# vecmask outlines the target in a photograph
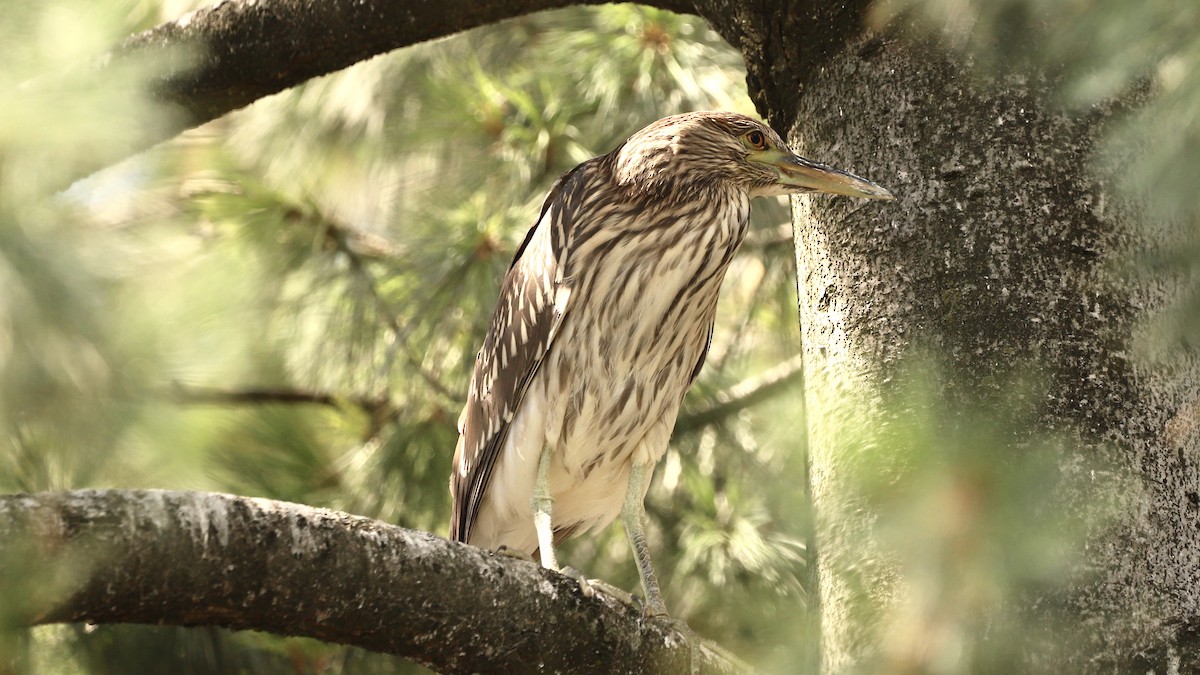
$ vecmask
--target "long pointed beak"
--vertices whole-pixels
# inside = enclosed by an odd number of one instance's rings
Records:
[[[779,171],[781,185],[796,187],[819,192],[871,199],[893,200],[894,196],[886,189],[873,182],[847,172],[794,155],[783,154],[770,163]]]

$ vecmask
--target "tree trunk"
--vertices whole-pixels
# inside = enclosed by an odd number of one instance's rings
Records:
[[[785,120],[793,150],[875,179],[899,196],[897,204],[883,207],[817,197],[796,199],[794,217],[810,446],[811,495],[816,509],[824,664],[826,672],[929,672],[948,644],[939,631],[947,619],[918,612],[909,559],[881,538],[880,526],[891,518],[861,474],[892,430],[935,409],[992,409],[1000,418],[1023,420],[985,465],[1004,472],[1043,437],[1065,439],[1054,456],[1055,491],[1046,511],[1083,531],[1060,533],[1088,574],[1071,577],[1065,588],[1021,586],[1018,596],[984,611],[1012,610],[1049,633],[1027,642],[1017,658],[1025,668],[1063,672],[1200,672],[1196,609],[1200,602],[1200,561],[1197,417],[1200,367],[1194,355],[1154,363],[1137,338],[1156,311],[1182,295],[1182,284],[1119,272],[1136,252],[1164,245],[1139,224],[1139,210],[1113,192],[1113,179],[1096,168],[1100,142],[1120,112],[1119,106],[1068,114],[1049,105],[1054,82],[1037,78],[973,79],[954,56],[911,40],[867,35],[853,9],[848,16],[783,20],[786,30],[759,32],[757,54],[793,54],[785,70],[802,75],[797,88],[760,87],[755,96],[773,122]],[[894,396],[922,371],[908,366],[919,349],[937,356],[941,374],[924,403]],[[943,512],[943,521],[967,517],[966,529],[983,524],[960,499]],[[987,652],[995,617],[982,616],[975,655]],[[1118,513],[1098,524],[1093,505],[1118,503]],[[749,63],[751,74],[781,65]],[[955,663],[969,673],[970,650]]]

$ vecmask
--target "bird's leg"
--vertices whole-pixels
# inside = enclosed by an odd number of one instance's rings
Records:
[[[651,616],[668,616],[659,585],[653,570],[645,532],[646,518],[644,503],[645,485],[649,468],[646,464],[635,464],[632,469],[622,510],[622,522],[633,549],[646,599],[647,614]]]
[[[702,646],[708,647],[706,641],[696,633],[682,620],[670,619],[662,595],[660,587],[652,567],[649,550],[645,535],[646,517],[644,502],[645,484],[653,465],[635,464],[632,469],[622,510],[622,521],[633,549],[646,599],[643,611],[646,616],[666,618],[676,632],[683,638],[690,648],[689,670],[692,674],[698,672],[699,652]],[[722,652],[723,657],[728,652]]]
[[[558,571],[559,569],[553,547],[554,541],[552,522],[552,500],[549,483],[549,472],[552,450],[547,447],[543,447],[539,459],[537,476],[531,501],[531,509],[538,541],[541,563],[542,567],[553,570]]]
[[[571,567],[559,568],[554,550],[554,535],[552,523],[552,497],[549,484],[549,473],[552,451],[544,446],[539,457],[537,476],[531,501],[531,508],[539,546],[540,561],[543,568],[553,570],[576,581],[584,597],[591,597],[594,592],[586,577],[579,571]]]

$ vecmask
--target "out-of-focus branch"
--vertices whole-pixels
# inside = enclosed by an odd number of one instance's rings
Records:
[[[170,395],[173,401],[186,404],[231,405],[308,404],[332,407],[341,407],[351,405],[371,415],[390,407],[391,401],[384,397],[373,398],[367,397],[345,397],[326,392],[294,389],[260,388],[238,389],[223,389],[187,386],[176,383],[170,388]]]
[[[793,245],[792,227],[789,223],[773,228],[750,232],[746,237],[741,248],[742,252],[762,251],[786,249],[790,250]]]
[[[323,392],[286,389],[255,389],[231,390],[202,387],[192,387],[176,384],[171,387],[171,398],[178,403],[195,404],[228,405],[255,404],[259,405],[280,404],[311,404],[332,407],[337,407],[341,404],[335,395]]]
[[[706,408],[683,415],[678,418],[675,428],[675,435],[691,432],[722,421],[752,406],[781,394],[792,384],[801,380],[803,376],[803,362],[802,355],[797,355],[775,366],[760,374],[745,380],[716,396],[716,403]]]
[[[0,580],[9,594],[15,582],[37,589],[22,596],[25,623],[85,622],[220,626],[302,636],[405,656],[442,672],[688,672],[736,672],[740,667],[706,646],[689,644],[667,623],[643,619],[638,611],[602,594],[584,598],[577,582],[534,564],[357,516],[293,504],[219,494],[157,491],[89,491],[0,496],[0,561],[20,565],[24,582],[13,574]]]

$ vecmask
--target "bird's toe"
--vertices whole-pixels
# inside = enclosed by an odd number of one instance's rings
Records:
[[[558,570],[559,573],[577,582],[581,592],[584,597],[593,597],[595,593],[593,585],[580,570],[569,566],[564,566]]]

